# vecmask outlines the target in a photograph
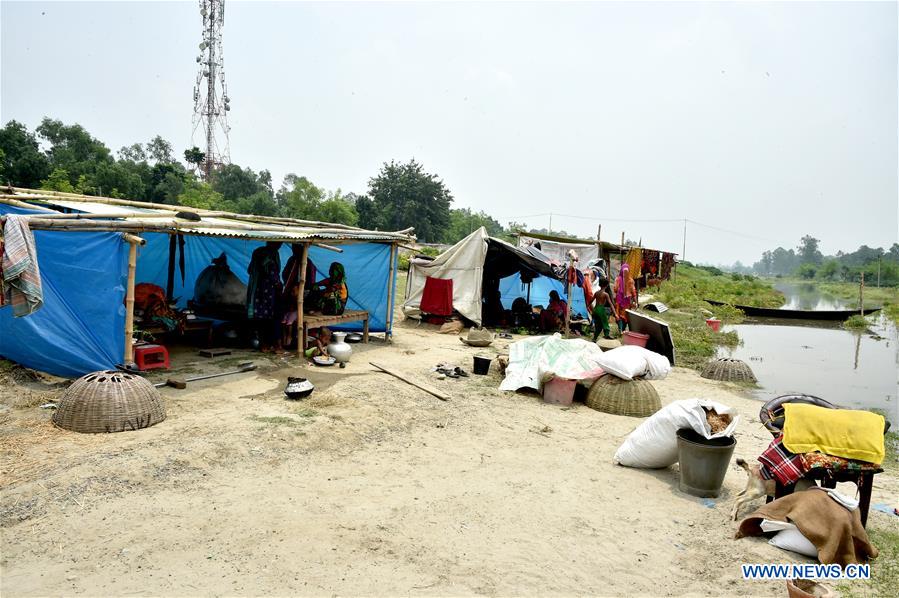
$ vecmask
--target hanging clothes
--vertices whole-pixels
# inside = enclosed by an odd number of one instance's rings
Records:
[[[675,255],[671,253],[662,253],[661,260],[661,272],[660,277],[664,280],[669,280],[674,266],[675,260]]]
[[[628,252],[624,261],[628,264],[630,272],[630,278],[635,279],[640,278],[642,274],[641,268],[642,266],[642,258],[643,250],[640,248],[631,248]]]
[[[656,250],[644,249],[642,255],[641,272],[649,278],[655,278],[659,276],[659,260],[660,252]]]
[[[43,298],[41,280],[34,237],[29,227],[27,216],[7,215],[3,231],[4,244],[0,260],[2,264],[3,289],[5,296],[4,303],[11,305],[15,317],[27,316],[40,309],[43,304]]]

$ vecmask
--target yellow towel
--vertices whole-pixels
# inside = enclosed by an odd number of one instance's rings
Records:
[[[816,451],[849,459],[854,459],[876,464],[882,463],[885,455],[884,432],[884,416],[865,411],[840,409],[832,409],[801,403],[786,403],[783,443],[788,450],[794,453],[804,453]]]

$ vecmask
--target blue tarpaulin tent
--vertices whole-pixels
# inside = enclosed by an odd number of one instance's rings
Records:
[[[44,306],[29,316],[14,318],[9,308],[0,309],[0,356],[34,369],[69,377],[114,367],[124,361],[126,309],[124,303],[127,288],[129,244],[121,232],[93,229],[116,228],[129,219],[108,219],[105,224],[93,219],[90,231],[42,230],[40,224],[32,225],[44,293]],[[174,278],[173,294],[181,308],[193,297],[196,277],[220,254],[226,253],[231,271],[245,284],[248,278],[247,269],[253,250],[267,240],[283,240],[281,258],[283,267],[291,253],[289,242],[300,242],[309,246],[309,257],[322,279],[332,261],[340,261],[346,270],[349,293],[348,309],[369,311],[369,331],[390,333],[392,325],[392,299],[389,290],[395,286],[396,260],[395,243],[412,238],[407,233],[384,233],[354,229],[292,227],[276,232],[251,232],[236,222],[235,229],[198,229],[196,224],[177,221],[169,232],[158,220],[145,220],[147,228],[161,232],[141,232],[145,244],[137,249],[135,283],[148,282],[166,288],[170,258],[169,241],[172,234],[179,233],[184,237],[184,281],[179,268]],[[39,203],[90,214],[119,213],[130,208],[91,203],[91,198],[54,197],[47,195]],[[59,215],[43,209],[30,210],[0,199],[0,214]],[[362,329],[362,322],[348,322],[339,328],[350,330]],[[323,241],[342,252],[336,252],[315,244]],[[146,214],[150,210],[141,208],[134,214]]]

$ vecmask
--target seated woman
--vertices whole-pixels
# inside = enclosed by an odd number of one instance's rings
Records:
[[[333,262],[329,268],[329,277],[315,283],[315,287],[320,287],[320,309],[322,314],[327,315],[343,315],[348,298],[348,288],[346,282],[346,277],[344,266],[338,262]]]
[[[501,294],[499,290],[491,290],[489,294],[485,294],[483,305],[483,320],[485,326],[506,326],[506,313],[501,301]]]
[[[550,333],[555,332],[561,329],[568,307],[567,302],[561,299],[557,291],[554,290],[549,293],[549,303],[545,309],[541,312],[540,319],[540,330],[545,333]]]

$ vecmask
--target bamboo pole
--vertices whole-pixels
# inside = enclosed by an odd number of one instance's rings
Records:
[[[304,332],[304,317],[303,313],[304,303],[304,293],[306,277],[309,245],[304,243],[299,257],[300,261],[298,281],[299,286],[297,300],[297,347],[298,359],[303,362],[306,340],[306,336]]]
[[[120,231],[177,232],[204,236],[210,234],[202,231],[211,230],[235,230],[248,233],[257,232],[276,233],[287,233],[284,237],[264,236],[259,240],[274,241],[297,242],[296,234],[302,234],[311,241],[321,234],[329,234],[338,236],[338,240],[343,240],[343,235],[349,235],[348,240],[372,241],[381,240],[404,240],[408,236],[398,233],[366,231],[379,235],[382,239],[369,239],[357,237],[345,230],[331,229],[298,230],[297,228],[268,226],[258,226],[244,225],[237,223],[197,222],[181,220],[142,222],[140,218],[130,218],[126,220],[111,220],[105,221],[51,218],[49,219],[36,216],[27,216],[31,228],[47,230],[54,229],[88,231]]]
[[[566,338],[569,336],[570,330],[571,295],[571,290],[572,286],[570,276],[570,271],[572,267],[572,261],[569,257],[568,268],[566,271],[566,305],[564,321],[564,334]]]
[[[134,295],[137,251],[138,243],[133,242],[129,242],[128,267],[128,273],[125,304],[126,308],[125,331],[125,338],[123,362],[126,365],[133,362]]]
[[[397,249],[397,244],[391,244],[389,263],[388,292],[387,299],[387,310],[385,322],[385,340],[389,342],[391,340],[392,332],[393,308],[393,299],[395,283],[394,276],[394,267]]]
[[[326,226],[359,231],[365,230],[355,226],[283,217],[275,217],[251,215],[174,205],[104,197],[45,190],[37,190],[14,187],[11,189],[17,194],[29,196],[36,199],[40,198],[57,199],[150,209],[166,210],[172,212],[185,211],[208,217],[220,217],[231,218],[253,222],[262,222],[305,225],[312,226]]]
[[[862,269],[861,274],[859,293],[859,304],[860,314],[863,318],[864,314],[864,309],[863,296],[865,280],[864,279],[864,272]]]

